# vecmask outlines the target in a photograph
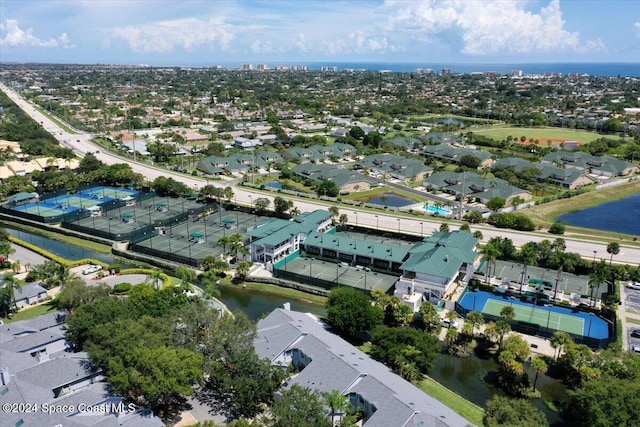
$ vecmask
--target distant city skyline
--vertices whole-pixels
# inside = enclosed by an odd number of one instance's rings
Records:
[[[640,62],[640,2],[629,0],[602,1],[552,0],[468,0],[306,1],[284,0],[265,1],[191,0],[180,1],[166,0],[6,0],[0,4],[0,61],[11,62],[92,63],[203,66],[247,63],[277,66],[281,64],[322,62],[451,63]]]

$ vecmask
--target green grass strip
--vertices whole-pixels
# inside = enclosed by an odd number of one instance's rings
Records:
[[[475,425],[481,426],[483,423],[484,410],[479,406],[469,401],[427,376],[423,376],[423,378],[417,385],[419,388],[432,397],[443,403],[452,409],[457,413]]]
[[[16,313],[12,315],[10,319],[2,319],[6,323],[10,323],[18,321],[31,319],[57,310],[56,306],[54,301],[50,301],[34,307],[22,309]]]

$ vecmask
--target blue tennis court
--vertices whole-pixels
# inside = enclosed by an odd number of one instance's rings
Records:
[[[478,311],[490,315],[499,317],[503,307],[512,306],[516,314],[515,321],[528,323],[551,329],[564,331],[574,335],[599,339],[606,339],[609,335],[609,329],[606,321],[595,315],[586,312],[574,311],[568,308],[552,306],[539,306],[521,301],[512,297],[497,295],[481,291],[467,292],[459,302],[464,309]]]

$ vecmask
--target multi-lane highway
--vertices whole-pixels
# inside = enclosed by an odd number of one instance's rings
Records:
[[[134,162],[103,150],[100,146],[91,142],[93,135],[81,132],[68,133],[13,90],[0,83],[0,88],[30,116],[48,130],[64,145],[72,149],[80,156],[93,152],[98,159],[107,164],[126,163],[130,164],[133,170],[151,180],[161,176],[169,176],[197,190],[207,183],[205,179],[186,175],[141,163]],[[340,213],[348,216],[350,224],[392,231],[397,231],[419,235],[428,235],[439,228],[441,222],[425,218],[416,219],[396,216],[392,213],[361,211],[351,208],[340,207]],[[483,234],[485,241],[493,237],[509,237],[518,247],[527,242],[548,239],[553,240],[556,236],[539,233],[528,233],[509,230],[500,230],[484,226],[472,226],[473,230],[479,229]],[[566,242],[566,251],[575,252],[586,258],[610,258],[604,243],[573,239],[563,236]],[[627,246],[620,240],[621,252],[614,257],[615,261],[633,264],[640,264],[640,248]],[[273,201],[274,197],[240,187],[234,187],[235,201],[248,205],[253,204],[258,197],[265,197]],[[293,199],[294,205],[301,211],[310,211],[322,208],[326,209],[331,204],[317,201]],[[212,185],[225,186],[223,181],[211,181]]]

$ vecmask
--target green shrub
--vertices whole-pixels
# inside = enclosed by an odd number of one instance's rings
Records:
[[[121,294],[128,293],[131,289],[134,286],[130,283],[124,282],[125,283],[120,283],[115,285],[113,288],[112,293],[117,294]]]
[[[566,228],[563,222],[559,221],[555,221],[552,225],[549,230],[549,233],[559,235],[561,235],[565,233]]]

